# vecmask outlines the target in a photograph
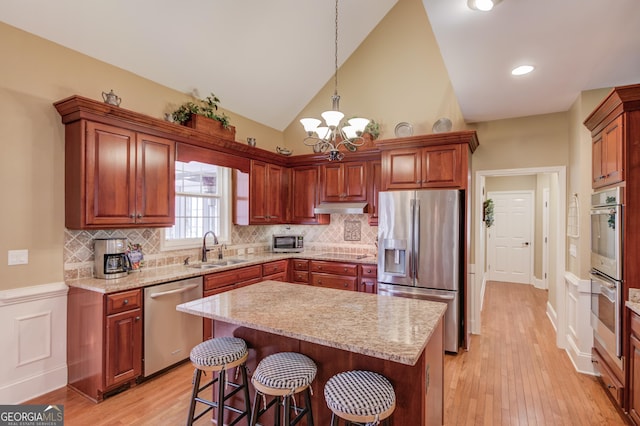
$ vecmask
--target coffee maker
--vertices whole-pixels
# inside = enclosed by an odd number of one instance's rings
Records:
[[[105,238],[103,239],[94,239],[94,270],[96,278],[113,279],[123,277],[127,275],[130,268],[130,263],[126,251],[126,238]]]

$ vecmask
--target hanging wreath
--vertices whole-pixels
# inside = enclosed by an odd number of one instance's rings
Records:
[[[493,225],[494,221],[494,204],[492,200],[493,199],[488,199],[484,201],[483,206],[483,222],[487,225],[485,226],[490,227]]]

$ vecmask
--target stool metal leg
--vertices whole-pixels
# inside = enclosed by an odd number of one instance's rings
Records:
[[[286,426],[290,426],[291,422],[290,423],[290,418],[291,402],[292,396],[285,396],[284,398],[283,396],[284,402],[284,425]]]
[[[314,425],[313,420],[312,410],[311,399],[311,392],[310,388],[307,388],[304,393],[305,403],[307,411],[307,426],[312,426]]]
[[[195,369],[194,372],[193,385],[191,401],[188,416],[187,425],[190,426],[192,425],[195,412],[196,400],[200,383],[202,371],[198,369]]]
[[[218,378],[218,396],[217,413],[217,417],[216,417],[218,425],[224,425],[224,408],[225,404],[224,397],[225,386],[226,370],[222,369],[219,373]]]

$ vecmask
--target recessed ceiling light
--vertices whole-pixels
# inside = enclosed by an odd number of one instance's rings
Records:
[[[467,0],[468,7],[473,10],[484,11],[488,11],[492,10],[494,6],[498,4],[502,0]]]
[[[528,74],[534,70],[534,67],[530,65],[522,65],[515,68],[511,71],[512,75],[517,76]]]

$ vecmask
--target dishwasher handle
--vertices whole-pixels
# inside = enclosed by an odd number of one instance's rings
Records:
[[[179,293],[183,293],[192,289],[196,288],[200,285],[198,284],[194,284],[190,285],[162,292],[150,294],[150,296],[149,297],[153,299],[164,296]]]

